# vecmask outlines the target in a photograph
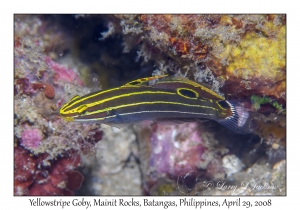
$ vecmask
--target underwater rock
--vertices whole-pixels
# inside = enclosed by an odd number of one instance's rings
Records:
[[[85,125],[68,123],[59,118],[58,109],[65,101],[78,94],[79,95],[89,93],[90,89],[82,87],[83,84],[75,70],[58,63],[50,58],[45,49],[55,44],[48,40],[55,39],[63,35],[47,29],[47,23],[43,21],[37,16],[24,16],[16,16],[15,21],[15,49],[14,53],[15,69],[14,79],[15,81],[14,107],[15,157],[14,161],[15,171],[15,195],[72,195],[74,190],[79,189],[83,180],[83,176],[77,171],[72,170],[79,166],[81,161],[80,155],[93,155],[96,149],[95,144],[102,139],[102,132],[100,126],[95,124]]]
[[[146,180],[147,181],[143,187],[146,194],[152,193],[156,194],[152,187],[159,189],[159,180],[167,179],[172,182],[175,181],[188,188],[192,188],[197,182],[198,177],[206,177],[210,179],[220,179],[225,177],[225,172],[222,164],[221,157],[224,154],[229,151],[224,148],[219,148],[217,149],[212,146],[214,141],[201,136],[201,130],[197,123],[185,123],[183,124],[175,125],[155,124],[150,128],[145,127],[137,129],[140,148],[139,155],[141,162],[141,168]]]
[[[177,176],[183,175],[190,171],[195,170],[200,163],[202,159],[201,158],[205,151],[205,146],[204,146],[201,138],[197,132],[197,123],[186,123],[175,126],[163,125],[159,125],[152,129],[152,134],[150,140],[151,147],[152,151],[150,159],[150,167],[156,170],[158,174],[166,173],[170,176]]]
[[[249,101],[256,97],[256,102],[252,101],[253,107],[247,107],[255,127],[254,131],[263,141],[264,147],[257,147],[261,154],[265,152],[269,158],[268,162],[272,164],[285,159],[286,141],[285,111],[286,97],[286,18],[285,14],[267,15],[181,15],[115,15],[119,22],[114,20],[115,28],[122,27],[122,31],[114,31],[122,35],[126,49],[140,48],[137,52],[139,59],[144,58],[144,63],[154,59],[157,68],[152,75],[179,74],[202,83],[229,100],[245,100]],[[132,35],[142,42],[129,42],[127,37]],[[164,166],[165,162],[158,162]],[[251,156],[250,163],[254,161]]]
[[[233,174],[242,170],[244,166],[244,164],[234,155],[225,155],[222,160],[224,169],[227,175],[227,176],[231,176]]]
[[[15,108],[15,195],[68,195],[82,186],[78,194],[109,195],[251,195],[281,195],[285,193],[285,183],[281,180],[285,175],[285,149],[286,145],[285,104],[286,69],[285,58],[285,15],[128,15],[76,16],[67,18],[69,25],[63,22],[64,18],[25,15],[16,17],[14,42],[15,50],[14,100]],[[128,127],[121,130],[95,124],[83,124],[63,121],[58,115],[58,109],[75,95],[83,96],[91,92],[86,86],[94,86],[93,79],[98,79],[104,87],[121,85],[126,80],[151,75],[178,74],[202,83],[227,99],[235,99],[260,97],[250,110],[254,114],[253,118],[258,128],[253,135],[244,136],[230,133],[225,128],[216,126],[209,122],[201,123],[188,123],[180,125],[158,125],[151,127],[134,129]],[[268,190],[252,191],[240,187],[233,191],[223,191],[204,188],[212,182],[228,180],[232,184],[239,184],[245,176],[249,181],[262,180],[280,187],[279,190]],[[86,38],[80,41],[78,33],[69,33],[73,24],[86,34],[92,33],[82,29],[83,25],[88,26],[101,26],[100,32],[90,41]],[[71,170],[66,169],[73,157],[76,161]],[[96,69],[100,75],[91,76],[91,68]],[[80,61],[80,56],[85,58],[86,65]],[[94,40],[98,40],[102,47],[100,49]],[[82,173],[86,180],[82,182]],[[77,171],[80,162],[82,167]],[[103,25],[108,25],[103,31]],[[76,24],[84,22],[88,24]]]
[[[21,141],[21,145],[27,148],[35,148],[39,147],[41,141],[43,137],[42,134],[39,129],[32,129],[30,128],[23,131],[22,134],[20,141]]]
[[[255,164],[247,169],[247,170],[236,173],[233,175],[232,179],[218,182],[214,183],[213,189],[201,191],[196,192],[199,195],[221,195],[225,196],[232,195],[249,195],[253,196],[254,195],[258,196],[267,195],[286,195],[286,175],[285,170],[286,164],[285,160],[279,162],[272,168],[265,164]]]
[[[69,157],[61,157],[54,161],[48,161],[44,162],[47,155],[46,153],[42,154],[38,156],[33,156],[30,152],[19,146],[14,148],[14,195],[33,195],[37,196],[46,195],[73,195],[73,191],[79,189],[83,180],[83,176],[79,172],[75,170],[80,164],[80,158],[78,154],[72,154],[70,153]]]
[[[120,19],[120,23],[124,37],[130,34],[139,35],[144,42],[146,47],[141,47],[141,51],[146,51],[138,53],[146,56],[148,61],[150,57],[155,60],[157,64],[162,63],[168,66],[169,58],[173,59],[172,63],[177,66],[177,70],[170,66],[170,70],[176,73],[180,72],[189,76],[206,72],[202,69],[209,69],[218,82],[223,83],[222,91],[227,95],[230,95],[236,98],[246,97],[250,98],[252,94],[263,95],[285,100],[286,74],[286,65],[285,61],[286,53],[286,40],[285,36],[286,32],[286,15],[179,15],[117,15],[116,17]]]
[[[82,172],[86,178],[82,191],[89,195],[141,195],[142,193],[141,187],[142,183],[139,163],[137,155],[137,146],[136,137],[131,128],[127,127],[122,129],[114,128],[106,125],[102,125],[103,135],[103,139],[95,145],[98,148],[95,156],[96,160],[85,157],[83,159],[84,168]]]

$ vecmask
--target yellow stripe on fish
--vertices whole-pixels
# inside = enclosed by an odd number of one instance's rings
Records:
[[[236,104],[230,102],[220,95],[209,89],[195,82],[179,76],[171,76],[164,75],[155,77],[143,78],[132,81],[122,86],[89,94],[81,97],[77,96],[74,97],[60,109],[60,115],[65,119],[69,121],[82,122],[98,122],[114,126],[119,126],[148,120],[155,121],[182,121],[180,122],[193,121],[203,118],[215,120],[234,131],[240,133],[247,133],[246,124],[248,116],[246,112],[242,113],[236,111]]]

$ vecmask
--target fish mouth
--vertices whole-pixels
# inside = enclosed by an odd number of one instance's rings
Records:
[[[71,117],[61,116],[63,119],[69,122],[75,121],[73,120],[75,119]]]

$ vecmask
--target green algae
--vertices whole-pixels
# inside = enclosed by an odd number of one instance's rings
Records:
[[[260,106],[265,104],[269,104],[278,110],[279,113],[285,112],[285,111],[282,106],[282,104],[280,104],[275,100],[265,96],[261,97],[256,95],[252,95],[251,97],[252,107],[256,110],[260,109]]]

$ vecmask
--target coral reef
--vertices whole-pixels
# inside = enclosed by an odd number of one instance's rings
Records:
[[[224,94],[225,98],[232,100],[239,99],[241,103],[250,114],[254,133],[258,135],[265,148],[257,147],[266,152],[262,157],[268,157],[268,162],[272,165],[285,158],[286,139],[285,129],[286,79],[286,24],[285,15],[276,15],[120,15],[114,16],[120,20],[119,24],[122,26],[122,33],[126,48],[131,48],[135,45],[139,45],[138,58],[144,57],[144,61],[154,60],[157,68],[152,74],[157,75],[169,73],[180,74],[203,84],[220,94]],[[238,157],[234,160],[241,163],[228,167],[235,171],[243,165],[244,169],[251,166],[248,162],[256,163],[251,157],[240,162]],[[136,36],[143,41],[139,43],[126,42],[129,35]],[[226,175],[232,175],[238,171],[230,172],[225,166]],[[224,157],[220,156],[219,160],[225,161],[225,157],[234,157],[228,155]],[[209,164],[205,169],[208,171],[212,168],[213,164]],[[156,151],[156,147],[152,145],[152,154]],[[168,160],[170,155],[166,155],[163,159]],[[215,138],[223,138],[217,133]],[[229,143],[226,148],[232,148]],[[160,159],[156,159],[161,166]],[[156,134],[153,130],[151,136]]]
[[[140,141],[140,155],[142,162],[143,173],[147,175],[147,182],[144,188],[145,193],[150,193],[153,186],[163,178],[175,179],[176,181],[180,177],[185,177],[187,180],[187,174],[195,178],[202,175],[212,179],[225,178],[225,171],[221,163],[222,156],[229,151],[225,148],[211,148],[212,141],[203,140],[199,132],[199,128],[197,123],[184,123],[186,124],[174,125],[162,125],[158,124],[154,125],[150,128],[144,128],[137,133],[141,134],[138,136]],[[191,183],[193,186],[195,183]]]
[[[244,97],[249,97],[253,94],[266,95],[277,99],[281,99],[285,103],[286,72],[285,55],[285,36],[286,30],[285,19],[285,15],[123,15],[125,16],[118,15],[122,28],[122,32],[125,37],[132,34],[138,34],[144,42],[140,52],[139,55],[145,55],[147,61],[150,57],[155,60],[157,64],[162,63],[169,65],[168,61],[172,59],[172,63],[176,65],[184,75],[186,72],[189,76],[203,74],[211,71],[215,79],[210,79],[212,84],[213,81],[221,82],[222,90],[226,95],[232,95],[237,98]]]
[[[85,94],[91,91],[87,88],[82,87],[83,83],[75,71],[53,61],[43,50],[53,43],[45,42],[46,24],[35,16],[16,16],[15,27],[15,84],[14,88],[15,100],[14,114],[15,132],[15,195],[69,195],[79,188],[83,179],[82,175],[78,171],[74,171],[80,164],[80,155],[94,155],[96,149],[95,144],[102,139],[102,131],[99,125],[95,125],[68,124],[58,117],[58,110],[64,102],[76,94],[80,95]],[[53,38],[58,35],[48,31],[48,36]]]
[[[89,158],[84,158],[83,163],[88,170],[82,174],[92,177],[90,179],[86,179],[85,187],[81,190],[92,195],[142,195],[141,180],[142,175],[140,171],[138,157],[136,137],[131,128],[119,129],[104,125],[102,127],[104,134],[102,141],[97,146],[100,148],[96,155],[96,163]]]
[[[271,160],[266,149],[268,144],[261,144],[259,137],[252,134],[244,136],[225,131],[220,129],[218,124],[210,122],[200,124],[190,123],[179,125],[159,125],[153,129],[142,129],[138,137],[140,140],[140,155],[142,166],[142,170],[146,177],[147,181],[144,186],[144,193],[152,195],[229,195],[233,195],[241,190],[240,194],[251,195],[285,195],[281,188],[281,191],[266,189],[259,191],[251,190],[254,186],[256,181],[263,185],[266,183],[271,186],[284,186],[284,178],[277,182],[272,182],[273,179],[271,164],[280,162],[284,158],[285,154],[279,157],[275,160]],[[247,186],[248,192],[242,187],[237,191],[234,192],[227,189],[217,189],[221,182],[227,185],[241,186],[245,180],[252,184]],[[159,144],[154,143],[152,138],[159,138]],[[285,175],[285,169],[281,168],[281,175]],[[215,130],[220,130],[219,135],[215,135]],[[195,146],[195,140],[198,140],[198,146]],[[247,176],[239,174],[248,173]],[[148,149],[142,148],[148,145]],[[165,145],[163,148],[159,145]]]
[[[32,156],[30,152],[21,147],[15,147],[14,154],[15,154],[14,181],[14,191],[15,195],[73,195],[73,191],[79,189],[83,181],[83,177],[79,171],[73,170],[78,167],[80,163],[80,156],[78,155],[69,154],[69,157],[61,157],[54,161],[51,161],[50,165],[45,166],[43,162],[47,156],[46,152],[37,156]]]
[[[151,168],[155,169],[157,174],[167,173],[171,176],[175,176],[182,175],[188,172],[197,168],[197,166],[201,164],[201,158],[204,154],[205,148],[201,139],[197,131],[197,124],[193,123],[188,124],[182,124],[177,126],[159,125],[155,128],[152,128],[152,134],[150,140],[150,144],[152,151],[150,159],[150,171]]]
[[[286,195],[285,177],[286,141],[286,50],[286,15],[128,15],[16,15],[14,25],[15,29],[14,42],[14,163],[14,195],[214,195]],[[99,89],[122,85],[130,80],[152,75],[173,74],[181,75],[202,84],[230,100],[235,100],[248,112],[253,120],[254,132],[246,135],[240,135],[232,132],[215,122],[209,121],[190,122],[183,124],[166,124],[136,125],[118,129],[103,125],[66,122],[58,116],[58,110],[66,102],[76,95],[84,95]],[[233,190],[222,188],[222,184],[230,186],[238,186]],[[245,180],[249,182],[247,187],[241,185]]]
[[[235,173],[230,179],[212,181],[201,179],[194,178],[195,185],[190,188],[184,183],[180,183],[173,180],[167,179],[161,179],[152,187],[151,192],[152,195],[179,195],[206,196],[224,196],[235,195],[233,196],[249,195],[253,196],[254,195],[258,196],[267,195],[286,195],[286,164],[285,160],[279,162],[272,168],[266,165],[254,165],[246,170]]]

